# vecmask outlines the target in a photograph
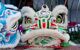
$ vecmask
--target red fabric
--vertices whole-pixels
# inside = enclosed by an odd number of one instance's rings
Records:
[[[80,47],[78,46],[68,46],[70,47],[66,47],[59,49],[56,50],[80,50]]]
[[[55,46],[54,48],[61,49],[63,47],[59,46]]]
[[[53,20],[53,22],[56,22],[56,20]]]
[[[52,23],[51,22],[51,26],[56,26],[56,24]]]
[[[38,18],[35,18],[35,20],[38,20]]]
[[[68,46],[70,47],[59,48],[60,49],[57,48],[56,50],[80,50],[80,47],[78,46]],[[19,47],[19,46],[14,49],[22,49],[20,50],[24,49],[23,50],[28,48],[29,49],[27,46],[23,46]],[[47,48],[48,48],[48,47],[47,46]],[[49,48],[50,48],[50,47],[49,46]]]
[[[76,25],[76,22],[71,22],[67,24],[69,25],[67,26],[72,27]]]
[[[35,24],[32,26],[39,27],[37,26],[39,25]]]
[[[8,33],[7,32],[6,36],[10,36],[12,34]]]
[[[46,23],[42,23],[44,29],[45,27],[46,29]]]

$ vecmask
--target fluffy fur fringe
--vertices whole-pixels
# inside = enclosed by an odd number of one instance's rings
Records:
[[[34,12],[33,8],[26,6],[24,6],[21,10],[22,16],[23,16],[33,17],[35,14],[35,10]]]
[[[52,15],[55,17],[61,13],[65,13],[66,16],[68,13],[68,9],[63,5],[59,5],[55,7],[52,12]]]

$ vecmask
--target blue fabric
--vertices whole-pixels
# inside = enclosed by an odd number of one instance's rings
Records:
[[[5,16],[4,11],[6,8],[4,5],[5,4],[0,3],[0,18],[4,17]]]

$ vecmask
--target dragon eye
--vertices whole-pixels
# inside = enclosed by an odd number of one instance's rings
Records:
[[[12,28],[16,30],[18,27],[18,22],[16,22],[13,26],[12,24]]]
[[[28,19],[27,23],[31,23],[31,19]]]
[[[59,23],[65,23],[65,13],[60,13],[56,18],[56,22]]]
[[[58,15],[56,19],[57,24],[58,23],[62,23],[63,20],[61,15]]]
[[[25,17],[25,23],[32,23],[32,19],[29,17]]]

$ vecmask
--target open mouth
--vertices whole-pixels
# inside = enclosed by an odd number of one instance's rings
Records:
[[[58,30],[46,29],[40,29],[36,30],[33,30],[29,32],[26,32],[24,35],[23,34],[21,39],[23,42],[28,41],[29,45],[36,46],[47,46],[56,45],[60,45],[61,41],[61,40],[66,41],[66,37],[67,39],[66,35],[61,34]]]
[[[54,45],[55,47],[56,44],[60,45],[61,41],[57,38],[55,38],[47,36],[40,36],[38,37],[33,39],[33,38],[28,40],[29,44],[35,46],[49,46]],[[51,43],[52,42],[54,43]]]

